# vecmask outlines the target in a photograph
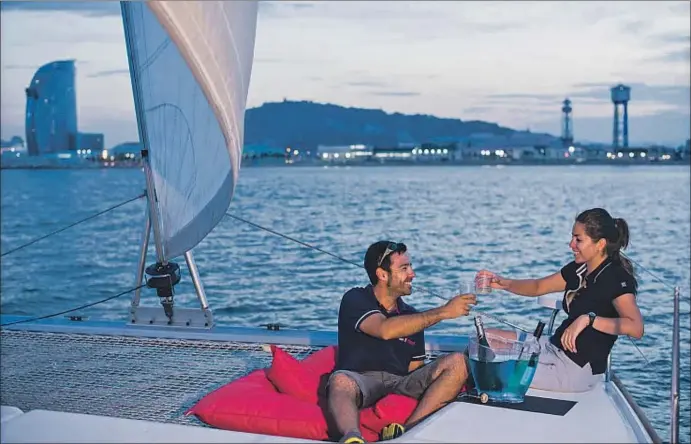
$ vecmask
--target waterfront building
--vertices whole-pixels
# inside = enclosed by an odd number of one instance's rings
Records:
[[[83,133],[79,132],[81,133],[77,133],[77,144],[76,144],[78,153],[96,153],[100,154],[104,149],[104,135],[101,133]]]
[[[77,115],[75,81],[75,60],[64,60],[51,62],[42,66],[37,70],[25,91],[27,100],[25,117],[26,125],[26,142],[29,155],[34,156],[41,154],[54,153],[76,149],[77,143]]]
[[[103,150],[100,155],[103,160],[120,161],[139,161],[141,158],[141,152],[143,145],[139,142],[125,142],[115,146],[108,150]]]
[[[318,159],[325,162],[332,163],[344,163],[361,162],[370,159],[373,155],[374,151],[372,146],[361,144],[353,144],[351,145],[318,145],[316,154]]]
[[[270,158],[285,158],[292,154],[292,150],[288,148],[284,150],[283,148],[265,144],[246,144],[243,148],[243,159]]]
[[[8,141],[0,140],[0,152],[2,153],[9,152],[13,153],[18,152],[26,152],[26,149],[24,141],[21,137],[15,136]]]

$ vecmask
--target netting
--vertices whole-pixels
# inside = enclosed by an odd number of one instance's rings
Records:
[[[24,411],[40,409],[173,423],[203,425],[197,418],[184,416],[184,412],[209,392],[256,369],[270,366],[272,357],[264,344],[216,341],[54,333],[2,330],[0,334],[0,404],[18,407]],[[321,347],[280,345],[299,360]]]

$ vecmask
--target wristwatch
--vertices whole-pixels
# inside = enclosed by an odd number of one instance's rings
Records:
[[[593,312],[589,312],[588,314],[589,318],[589,322],[588,326],[591,327],[593,327],[593,324],[595,320],[596,316],[597,315]]]

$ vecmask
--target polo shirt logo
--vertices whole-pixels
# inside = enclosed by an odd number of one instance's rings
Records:
[[[627,286],[626,282],[621,282],[621,286],[622,288],[626,288]]]
[[[414,341],[409,338],[399,338],[399,341],[401,341],[411,346],[414,346],[416,344],[415,341]]]

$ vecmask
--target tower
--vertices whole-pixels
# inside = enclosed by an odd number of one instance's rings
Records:
[[[43,154],[76,149],[77,123],[77,115],[75,81],[75,60],[61,60],[48,63],[40,67],[34,75],[29,86],[25,89],[26,95],[26,140],[28,153],[33,156]]]
[[[562,112],[562,128],[561,139],[565,147],[570,147],[573,143],[573,132],[571,112],[572,112],[571,102],[568,98],[563,101]]]
[[[614,105],[613,132],[613,148],[628,148],[628,102],[630,99],[630,92],[631,88],[622,84],[616,86],[611,88],[611,99]],[[619,113],[619,108],[623,108],[623,114]]]

